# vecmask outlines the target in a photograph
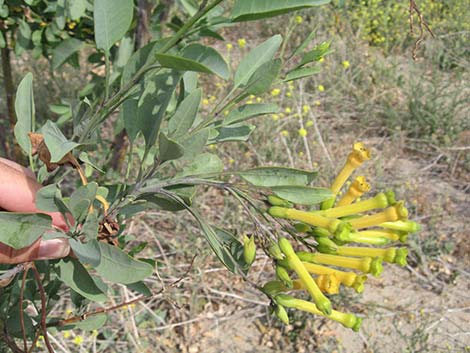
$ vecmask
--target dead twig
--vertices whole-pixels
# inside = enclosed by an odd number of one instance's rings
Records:
[[[413,60],[417,61],[417,51],[421,42],[424,41],[425,31],[429,33],[434,39],[436,37],[426,21],[415,1],[416,0],[409,0],[409,14],[410,34],[412,35],[414,32],[414,28],[413,15],[416,14],[418,18],[419,29],[419,33],[418,37],[415,42],[412,52],[412,56]]]
[[[24,270],[22,278],[22,282],[20,291],[19,302],[20,325],[22,334],[24,352],[28,351],[26,332],[24,318],[24,312],[23,308],[24,300],[24,291],[26,279],[29,270],[32,266],[31,262],[23,264],[23,266]]]
[[[50,343],[48,336],[46,318],[47,320],[47,311],[46,296],[44,288],[42,285],[40,275],[36,267],[33,262],[31,267],[39,290],[41,302],[41,320],[40,325],[43,333],[45,344],[49,352],[50,353],[54,353],[54,350]]]

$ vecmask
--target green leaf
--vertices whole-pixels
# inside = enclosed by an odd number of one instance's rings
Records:
[[[58,29],[62,30],[65,28],[66,18],[66,0],[57,0],[56,10],[55,15],[55,22],[58,28]]]
[[[261,65],[253,74],[248,81],[245,87],[244,86],[244,91],[248,94],[258,95],[267,92],[273,83],[277,78],[281,70],[282,62],[279,58],[274,60],[271,60]]]
[[[96,267],[96,271],[104,278],[110,282],[126,284],[133,283],[144,279],[152,275],[153,271],[153,267],[147,263],[140,261],[134,259],[118,248],[108,244],[100,242],[99,244],[101,252],[101,261],[100,265]]]
[[[82,49],[85,45],[85,43],[75,38],[68,38],[60,43],[58,46],[53,49],[52,56],[52,70],[56,70],[64,63],[74,54]]]
[[[98,49],[101,49],[107,52],[115,43],[123,37],[128,30],[132,22],[133,16],[133,0],[94,0],[94,19],[95,41]]]
[[[283,167],[258,167],[235,173],[240,176],[246,181],[256,186],[266,187],[283,186],[293,185],[298,186],[305,186],[311,183],[316,176],[318,172],[311,172],[302,170]]]
[[[15,249],[20,249],[28,246],[32,244],[47,230],[51,230],[52,224],[52,220],[50,216],[43,214],[20,213],[0,212],[0,242],[9,246]]]
[[[310,32],[310,33],[295,50],[292,54],[291,56],[294,56],[300,54],[308,45],[313,39],[316,33],[316,29],[315,29]]]
[[[137,292],[147,297],[153,296],[151,291],[144,282],[140,281],[139,282],[131,283],[126,285],[126,287],[133,291]]]
[[[186,134],[192,126],[196,118],[198,111],[201,99],[202,94],[202,90],[199,88],[191,92],[182,102],[181,102],[176,111],[174,115],[170,118],[168,128],[169,135],[177,137]]]
[[[82,243],[74,239],[69,239],[69,243],[75,255],[77,256],[81,263],[87,263],[95,267],[99,265],[101,261],[101,254],[99,244],[97,240],[92,240],[86,243]]]
[[[59,210],[55,202],[56,195],[61,192],[56,184],[52,184],[44,187],[37,191],[35,197],[35,204],[37,209],[48,212],[55,212],[59,211]]]
[[[203,150],[207,143],[209,134],[209,129],[205,128],[198,131],[189,135],[184,138],[182,138],[178,141],[183,147],[185,151],[184,159],[189,160],[200,154]]]
[[[301,68],[293,70],[288,73],[287,74],[283,81],[286,82],[296,80],[310,76],[321,72],[321,68],[317,66],[315,67],[311,67]]]
[[[163,72],[146,79],[142,84],[142,92],[137,103],[137,109],[125,121],[126,131],[129,125],[135,125],[137,129],[141,131],[146,141],[146,149],[148,150],[154,145],[157,138],[161,122],[169,104],[172,96],[180,77],[173,72]]]
[[[92,212],[87,215],[86,220],[82,228],[82,231],[86,238],[91,241],[96,239],[98,234],[99,224],[98,218],[97,217],[96,212]]]
[[[69,140],[63,135],[61,131],[54,122],[48,120],[45,125],[41,129],[42,134],[43,132],[44,137],[44,141],[51,154],[51,162],[54,163],[59,161],[69,152],[79,145],[79,144]]]
[[[164,133],[160,133],[159,140],[159,159],[161,163],[171,160],[176,160],[184,155],[184,148],[180,144],[173,140],[167,137]]]
[[[29,25],[25,20],[21,19],[19,22],[18,29],[16,32],[15,55],[20,56],[25,50],[29,50],[33,48],[31,39],[32,33],[31,29]]]
[[[251,118],[262,115],[268,114],[275,113],[279,111],[279,107],[275,104],[248,104],[239,107],[233,110],[224,118],[223,123],[224,125],[228,125],[245,121]]]
[[[209,153],[205,153],[199,155],[187,166],[183,169],[181,176],[194,176],[204,174],[216,174],[222,172],[224,167],[223,163],[218,156]]]
[[[129,35],[128,35],[122,39],[118,48],[116,58],[113,63],[117,68],[124,68],[129,61],[134,51],[135,42],[134,41],[133,37]]]
[[[76,221],[80,223],[87,218],[88,212],[90,206],[94,200],[97,192],[98,186],[96,182],[91,182],[86,185],[82,186],[74,191],[68,201],[68,207]]]
[[[59,260],[58,265],[58,275],[62,282],[84,297],[95,302],[103,302],[107,300],[107,296],[95,283],[93,279],[83,265],[78,260],[70,258]]]
[[[193,215],[199,223],[205,237],[214,252],[218,258],[227,269],[234,273],[245,272],[244,264],[239,256],[240,246],[241,244],[238,245],[238,252],[237,247],[236,239],[227,232],[211,226],[204,221],[194,210],[188,209]],[[232,243],[228,240],[229,237],[233,239]],[[238,263],[237,258],[240,259]]]
[[[233,7],[231,17],[233,21],[248,21],[261,19],[280,15],[286,13],[299,10],[305,8],[327,4],[331,0],[255,0],[257,1],[249,0],[236,0]]]
[[[208,143],[212,144],[217,143],[232,141],[247,141],[252,133],[256,127],[255,125],[247,124],[234,124],[226,126],[220,126],[213,129],[214,136],[211,136]]]
[[[334,196],[330,189],[323,188],[319,188],[303,186],[275,186],[270,189],[279,197],[296,204],[307,205],[315,205]]]
[[[188,59],[190,59],[202,64],[211,70],[210,71],[224,79],[228,79],[230,76],[230,70],[228,64],[219,52],[212,48],[195,43],[189,45],[182,50],[182,56]]]
[[[213,73],[209,68],[193,60],[174,55],[158,53],[156,55],[156,59],[160,64],[161,66],[172,69],[182,71],[191,71],[209,73]]]
[[[18,143],[27,154],[31,154],[31,144],[29,138],[28,133],[34,131],[35,113],[35,108],[33,90],[33,75],[29,72],[22,80],[19,85],[16,93],[15,108],[17,120],[14,130],[15,137]]]
[[[85,15],[85,13],[87,5],[87,0],[67,0],[67,13],[69,18],[74,21],[78,20]]]
[[[275,54],[279,48],[282,42],[282,37],[279,35],[275,35],[258,46],[250,51],[247,55],[243,58],[238,66],[234,76],[234,89],[242,85],[245,85],[253,74],[260,66],[269,61],[272,60]]]

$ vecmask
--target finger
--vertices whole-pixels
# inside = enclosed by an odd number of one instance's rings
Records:
[[[30,261],[52,259],[57,259],[65,257],[70,253],[70,246],[67,239],[63,238],[56,238],[58,239],[46,240],[40,239],[29,247],[23,249],[17,250],[0,243],[0,264],[16,264]]]
[[[10,167],[15,169],[20,172],[21,172],[27,176],[35,180],[36,178],[35,174],[28,168],[26,168],[19,164],[8,159],[1,157],[0,158],[0,164],[4,164]]]
[[[51,216],[53,225],[64,230],[69,230],[62,214],[58,212],[45,212],[37,209],[35,203],[35,193],[43,187],[36,180],[32,172],[11,161],[2,158],[0,161],[0,207],[8,211],[17,212],[38,212],[47,214]]]

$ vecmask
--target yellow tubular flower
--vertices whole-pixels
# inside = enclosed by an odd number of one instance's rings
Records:
[[[368,211],[379,208],[385,208],[395,203],[395,195],[391,190],[386,192],[377,194],[375,197],[348,205],[336,207],[321,211],[318,212],[325,217],[334,218],[338,218],[365,212]]]
[[[362,217],[349,220],[348,221],[354,229],[358,229],[365,228],[378,225],[385,222],[392,222],[400,220],[405,220],[408,216],[408,210],[404,206],[404,204],[401,200],[394,205],[385,209],[384,211],[372,215],[362,216]]]
[[[286,260],[290,267],[299,277],[306,289],[309,293],[322,313],[329,315],[332,309],[330,300],[322,293],[313,279],[303,265],[301,261],[296,254],[293,249],[288,240],[284,238],[280,238],[278,243],[282,251],[286,257]]]
[[[382,273],[383,269],[382,262],[382,258],[379,257],[375,258],[367,257],[359,258],[319,253],[312,253],[300,252],[296,254],[303,261],[335,266],[346,268],[358,270],[364,273],[370,273],[377,277]]]
[[[353,247],[339,246],[336,252],[340,255],[348,256],[365,257],[378,257],[383,258],[384,261],[391,263],[395,263],[403,267],[407,264],[406,258],[409,251],[405,248],[398,248],[394,247],[388,248],[375,248],[357,247]]]
[[[345,242],[351,242],[368,244],[382,246],[380,245],[385,245],[391,242],[391,241],[398,240],[398,236],[392,239],[390,236],[384,237],[377,235],[369,235],[362,232],[351,232],[343,237],[339,236],[335,236],[336,239]]]
[[[274,206],[269,209],[268,212],[271,216],[276,217],[294,220],[300,221],[307,224],[319,227],[328,229],[331,233],[335,233],[338,229],[339,225],[343,223],[339,220],[335,219],[331,219],[315,213],[302,211],[291,208],[286,208]]]
[[[412,233],[417,232],[421,229],[421,225],[415,222],[406,220],[399,220],[401,221],[390,222],[386,222],[379,225],[383,227],[385,228]]]
[[[366,180],[364,176],[358,176],[351,184],[349,188],[342,198],[337,202],[336,207],[344,206],[350,204],[360,197],[366,192],[370,191],[371,186]]]
[[[313,279],[318,286],[321,291],[328,294],[339,294],[339,286],[341,285],[341,281],[337,278],[335,274],[323,274]],[[291,283],[293,283],[293,290],[304,290],[306,289],[303,284],[300,280],[295,280]]]
[[[359,167],[363,162],[370,159],[370,152],[361,142],[357,142],[353,144],[353,149],[348,156],[347,160],[345,164],[333,183],[331,189],[334,194],[337,194],[346,181],[355,169]]]
[[[339,287],[341,283],[337,277],[333,274],[324,274],[326,275],[321,275],[317,277],[314,279],[316,283],[322,292],[329,294],[338,294],[339,292]]]
[[[310,302],[303,300],[297,299],[291,296],[283,294],[278,294],[275,298],[276,303],[285,307],[292,308],[303,311],[326,317],[331,319],[340,323],[344,326],[352,329],[357,332],[360,328],[362,320],[353,314],[349,314],[336,311],[337,310],[332,310],[330,314],[325,315],[323,312],[318,309],[316,305]]]
[[[401,240],[403,236],[399,231],[395,231],[388,229],[376,229],[372,230],[368,230],[357,232],[355,233],[359,236],[363,236],[371,238],[375,237],[380,238],[386,238],[390,240],[391,241],[397,241]]]
[[[356,292],[361,293],[364,289],[364,283],[367,279],[367,276],[363,275],[358,275],[354,272],[350,272],[342,271],[327,267],[307,262],[302,262],[309,273],[321,275],[330,274],[334,275],[338,280],[342,284],[348,287],[355,288]],[[294,289],[296,285],[294,280]]]

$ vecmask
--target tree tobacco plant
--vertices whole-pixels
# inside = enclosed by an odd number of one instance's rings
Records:
[[[27,247],[39,239],[67,238],[73,251],[69,257],[58,260],[2,266],[0,297],[0,331],[3,342],[16,352],[31,351],[41,334],[49,351],[54,349],[47,336],[48,330],[97,329],[106,323],[108,312],[128,303],[106,306],[112,285],[118,283],[142,294],[135,301],[151,298],[153,294],[143,281],[154,273],[155,260],[138,258],[146,242],[130,248],[125,227],[136,214],[154,209],[170,212],[187,212],[193,216],[212,251],[228,270],[240,276],[271,300],[273,312],[285,323],[289,322],[287,308],[296,309],[327,317],[357,331],[363,319],[353,314],[336,311],[329,299],[342,285],[362,293],[368,274],[380,276],[383,261],[405,266],[407,251],[405,247],[383,247],[390,243],[405,242],[408,234],[418,230],[418,225],[408,219],[408,213],[402,201],[396,201],[393,192],[387,191],[358,200],[370,187],[364,176],[357,177],[343,193],[345,182],[370,156],[370,151],[361,143],[354,144],[345,164],[329,188],[312,187],[317,172],[281,167],[262,167],[228,172],[216,154],[207,152],[207,146],[248,139],[256,126],[250,120],[263,115],[277,113],[279,107],[270,103],[243,103],[247,97],[271,92],[272,86],[308,77],[320,71],[316,64],[330,51],[330,43],[312,43],[313,33],[291,52],[287,52],[281,35],[274,35],[248,52],[232,73],[224,57],[213,47],[202,44],[204,36],[223,41],[220,30],[239,22],[259,20],[328,3],[328,0],[212,1],[181,1],[181,15],[174,17],[168,25],[171,34],[159,30],[155,39],[137,50],[131,44],[136,24],[133,0],[110,0],[0,1],[3,36],[10,26],[18,26],[17,44],[30,34],[34,48],[44,48],[42,39],[58,43],[42,53],[52,60],[53,68],[73,62],[85,46],[103,70],[103,75],[94,75],[67,112],[57,121],[36,119],[33,90],[33,74],[27,73],[16,91],[16,122],[14,136],[39,181],[46,185],[36,193],[36,207],[46,212],[61,212],[67,223],[67,229],[53,229],[48,215],[0,212],[0,242],[16,249]],[[207,222],[192,203],[201,186],[223,190],[243,206],[254,226],[252,235],[240,237],[228,230]],[[111,149],[103,135],[112,121],[115,134],[125,132],[130,146],[124,151],[128,169],[121,175],[117,170],[111,183],[100,177],[100,171],[107,168],[106,161],[93,161],[93,151]],[[201,109],[203,90],[199,79],[207,74],[226,80],[228,89],[216,101],[215,108],[208,112]],[[253,283],[246,277],[258,252],[264,251],[273,262],[273,280],[266,283]],[[50,311],[67,290],[77,309],[76,315],[70,318],[52,316]],[[100,303],[109,309],[87,312],[90,303]],[[309,300],[297,298],[300,291],[308,293]],[[80,180],[76,187],[70,188],[71,180]],[[88,31],[93,35],[91,39],[82,35]],[[368,246],[350,246],[351,242]],[[35,310],[24,310],[30,304]],[[76,172],[78,179],[69,178]]]

